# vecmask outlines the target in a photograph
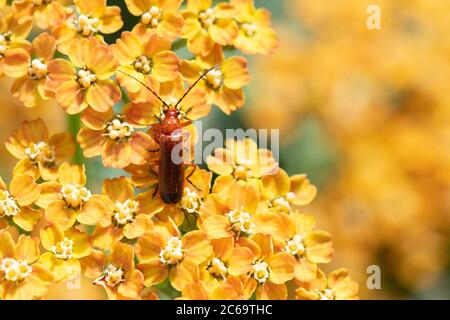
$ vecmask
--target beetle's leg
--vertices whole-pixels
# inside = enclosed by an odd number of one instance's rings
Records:
[[[151,126],[151,130],[150,128],[153,137],[158,144],[160,143],[159,139],[161,134],[161,124],[157,123]]]
[[[185,121],[180,124],[182,126],[180,127],[184,127],[188,126],[193,123],[193,121],[188,119],[188,120]]]
[[[193,163],[185,163],[184,165],[191,167],[195,167],[194,168],[185,178],[193,187],[197,189],[197,191],[201,192],[202,190],[198,187],[189,179],[195,172],[197,168],[197,166]]]
[[[158,192],[159,188],[159,185],[157,184],[153,193],[152,194],[152,198],[154,198]]]
[[[151,153],[154,153],[159,151],[161,149],[158,148],[156,149],[148,149],[147,151]]]

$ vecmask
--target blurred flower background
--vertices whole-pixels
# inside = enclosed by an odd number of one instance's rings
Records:
[[[290,174],[304,171],[319,189],[318,196],[304,211],[317,216],[319,228],[328,230],[333,236],[336,252],[334,262],[324,268],[327,272],[346,265],[354,279],[360,283],[360,297],[369,299],[388,298],[448,298],[450,294],[449,282],[450,176],[450,55],[449,18],[450,2],[446,0],[255,0],[256,5],[268,8],[272,13],[275,28],[280,38],[280,47],[273,55],[250,57],[252,82],[247,88],[247,101],[245,107],[228,117],[216,109],[203,122],[203,128],[279,128],[281,145],[280,164]],[[52,132],[62,131],[74,124],[55,103],[47,103],[31,110],[17,103],[9,93],[10,79],[0,79],[2,102],[0,138],[3,142],[22,121],[42,117],[51,127]],[[91,189],[98,192],[103,178],[117,176],[117,171],[103,168],[99,159],[83,160],[86,165]],[[369,265],[380,265],[382,279],[381,290],[370,290],[365,286]],[[381,10],[381,30],[369,30],[366,26],[369,5],[378,5]],[[7,181],[15,161],[1,143],[0,175]],[[122,0],[111,1],[107,4],[121,5],[125,23],[123,30],[130,30],[137,18],[130,15]],[[86,291],[80,292],[80,298],[100,298],[103,293],[86,282]],[[63,291],[73,299],[74,293],[54,287],[48,297],[61,297]],[[116,39],[116,33],[105,39]]]

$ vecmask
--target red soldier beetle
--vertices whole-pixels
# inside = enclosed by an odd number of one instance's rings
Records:
[[[158,186],[154,193],[159,192],[161,199],[168,204],[174,204],[179,202],[183,195],[185,178],[188,182],[190,177],[194,174],[196,167],[194,163],[184,163],[181,161],[174,161],[173,156],[173,152],[179,150],[178,159],[183,159],[183,150],[181,146],[184,140],[181,130],[182,128],[192,124],[192,120],[188,119],[182,123],[180,119],[180,112],[178,108],[182,101],[197,84],[211,71],[220,66],[220,64],[207,70],[192,84],[175,105],[169,106],[154,90],[138,79],[124,72],[119,70],[123,74],[132,78],[141,84],[148,90],[162,103],[164,119],[159,123],[152,125],[151,130],[153,137],[159,145],[159,150],[148,150],[151,152],[159,152],[159,160],[155,161],[154,165],[159,165],[158,182]],[[185,166],[191,166],[195,168],[185,177]]]

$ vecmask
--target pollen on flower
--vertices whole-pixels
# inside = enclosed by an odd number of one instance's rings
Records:
[[[235,179],[242,180],[247,180],[253,177],[253,174],[250,168],[250,167],[249,163],[246,163],[241,161],[242,163],[236,166],[233,172],[233,175]]]
[[[290,240],[286,241],[286,244],[284,250],[289,253],[295,256],[299,256],[303,254],[305,252],[305,248],[303,243],[303,239],[301,235],[296,235]]]
[[[35,144],[34,143],[30,144],[26,149],[25,147],[25,153],[31,161],[36,161],[40,160],[46,162],[51,163],[55,161],[55,151],[53,147],[41,141]]]
[[[72,258],[72,254],[73,246],[74,242],[70,239],[66,237],[64,239],[52,247],[52,251],[57,258],[60,259],[67,260],[65,259],[70,259]]]
[[[132,126],[126,122],[122,122],[121,120],[116,118],[109,123],[106,130],[106,136],[107,136],[112,140],[120,140],[128,138],[131,136],[134,130]]]
[[[325,289],[322,291],[317,291],[318,295],[319,293],[320,300],[335,300],[335,295],[334,290],[330,289]]]
[[[170,264],[169,265],[178,263],[183,257],[182,244],[181,240],[179,238],[175,237],[171,237],[167,243],[166,247],[165,248],[161,250],[159,255],[161,263],[166,264]]]
[[[253,37],[255,34],[257,30],[257,26],[255,24],[251,23],[244,23],[240,25],[240,27],[243,31],[246,36],[249,37]]]
[[[10,32],[7,32],[0,34],[0,57],[3,57],[9,47],[10,40],[12,33]]]
[[[159,24],[161,20],[162,16],[162,11],[159,7],[153,6],[152,6],[149,11],[145,12],[141,17],[141,22],[146,25],[148,25],[153,28],[157,27]]]
[[[279,197],[273,200],[272,199],[271,206],[274,208],[280,211],[287,212],[289,212],[290,208],[290,204],[286,198],[284,197]]]
[[[29,70],[28,70],[30,78],[38,80],[41,79],[46,76],[48,72],[47,65],[43,63],[41,59],[35,58],[30,63]]]
[[[141,57],[137,58],[133,65],[136,70],[136,71],[140,72],[144,74],[150,74],[152,71],[152,59],[148,57],[144,56],[139,56]]]
[[[196,213],[199,208],[201,204],[201,200],[200,196],[197,192],[189,190],[188,188],[185,188],[183,197],[182,198],[180,202],[180,205],[182,209],[191,214]]]
[[[260,283],[265,283],[269,277],[270,271],[270,269],[267,263],[263,261],[258,261],[253,264],[253,275],[256,280]]]
[[[107,286],[111,288],[115,288],[116,287],[121,283],[125,281],[124,276],[124,272],[121,268],[117,268],[111,264],[109,264],[104,270],[102,275],[99,278],[95,279],[93,283],[100,286],[105,287]]]
[[[226,215],[232,225],[233,230],[238,233],[252,234],[255,225],[253,221],[252,216],[250,213],[246,212],[241,209],[242,210],[233,210],[227,213]]]
[[[73,185],[67,184],[62,187],[61,190],[60,194],[61,196],[66,202],[70,207],[75,208],[79,207],[82,203],[88,201],[92,195],[90,191],[85,187],[78,187]]]
[[[137,201],[128,199],[124,203],[117,201],[114,206],[114,211],[113,218],[114,220],[117,224],[122,226],[132,222],[135,221],[135,216],[138,209],[139,204]]]
[[[101,20],[97,18],[93,17],[92,18],[85,15],[79,15],[78,18],[74,19],[70,21],[69,26],[70,27],[75,30],[79,33],[86,37],[88,37],[95,34],[99,32],[101,27]]]
[[[77,80],[80,85],[85,88],[89,88],[91,85],[95,83],[97,79],[94,73],[93,74],[90,70],[83,68],[85,69],[80,69],[77,73]]]
[[[222,86],[223,82],[223,74],[221,70],[217,69],[216,69],[209,72],[205,75],[205,80],[208,86],[209,87],[215,90],[219,89]]]
[[[32,269],[27,262],[18,260],[11,258],[3,258],[0,266],[0,270],[3,274],[4,280],[8,281],[19,282],[24,280],[32,273]]]
[[[213,9],[209,8],[208,9],[199,13],[198,18],[203,28],[206,29],[213,25],[215,22],[215,18]]]
[[[209,273],[215,277],[220,278],[225,278],[228,273],[228,269],[225,263],[220,259],[216,257],[209,262],[208,269]]]
[[[8,191],[4,190],[0,190],[0,216],[5,216],[10,217],[15,216],[20,213],[20,209],[13,197],[10,195]]]

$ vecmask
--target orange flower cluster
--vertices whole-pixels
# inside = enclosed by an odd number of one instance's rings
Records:
[[[167,205],[157,193],[157,171],[153,167],[158,154],[151,151],[159,148],[150,128],[162,122],[164,114],[161,103],[143,84],[160,95],[167,105],[178,110],[181,119],[194,120],[206,116],[215,104],[227,115],[244,105],[243,87],[251,81],[246,60],[241,56],[225,57],[223,46],[232,46],[248,54],[272,52],[277,43],[267,10],[255,8],[252,0],[233,0],[213,6],[211,0],[132,0],[125,1],[129,11],[141,19],[131,32],[124,31],[114,45],[108,45],[102,36],[118,31],[123,25],[120,8],[108,5],[106,0],[51,1],[13,0],[0,17],[0,72],[13,78],[12,95],[28,107],[35,107],[41,99],[55,99],[68,114],[79,114],[84,125],[76,137],[85,157],[101,156],[105,167],[125,169],[130,175],[105,180],[100,194],[89,189],[84,165],[70,164],[67,160],[75,153],[75,143],[70,135],[63,133],[49,135],[47,127],[41,119],[24,122],[6,141],[7,150],[18,159],[9,188],[1,180],[0,187],[0,299],[21,299],[42,298],[51,284],[70,281],[81,275],[92,279],[93,283],[103,288],[110,299],[158,299],[156,285],[166,281],[185,299],[257,299],[357,299],[358,285],[349,278],[346,269],[336,270],[326,278],[317,265],[330,262],[333,254],[330,233],[314,229],[314,218],[301,212],[301,207],[311,202],[317,193],[305,175],[289,176],[280,168],[269,150],[259,149],[253,140],[230,140],[206,160],[210,171],[197,168],[184,183],[184,193],[180,203]],[[177,38],[183,38],[194,59],[182,60],[171,48]],[[179,106],[176,101],[204,72],[219,63],[219,67],[202,76],[198,85]],[[43,30],[31,43],[26,40],[33,24]],[[123,91],[130,100],[123,106]],[[212,181],[212,172],[219,176]]]

